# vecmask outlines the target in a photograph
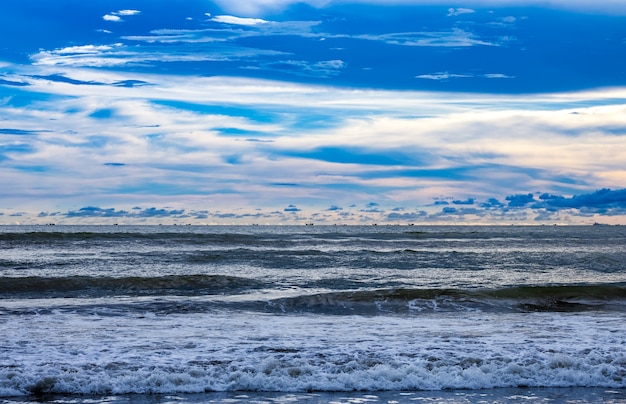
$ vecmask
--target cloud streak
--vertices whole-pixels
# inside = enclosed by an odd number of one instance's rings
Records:
[[[279,11],[297,3],[305,3],[313,7],[321,8],[348,3],[354,4],[394,6],[402,5],[425,6],[438,6],[449,7],[450,2],[443,0],[359,0],[355,1],[335,0],[248,0],[216,0],[222,9],[244,15],[261,15],[265,13]],[[550,7],[573,10],[590,11],[622,15],[626,15],[626,5],[620,0],[608,0],[600,2],[589,0],[472,0],[463,3],[470,7]],[[468,12],[469,8],[452,8],[449,14],[456,15]]]

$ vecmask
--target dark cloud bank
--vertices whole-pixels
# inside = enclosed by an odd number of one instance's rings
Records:
[[[517,218],[519,212],[528,212],[537,214],[535,220],[550,220],[557,212],[568,211],[571,215],[584,216],[594,215],[609,216],[626,215],[626,189],[613,190],[609,189],[601,189],[594,192],[568,197],[546,193],[535,193],[508,195],[503,202],[491,197],[482,203],[472,198],[447,202],[437,201],[431,206],[442,206],[440,211],[431,214],[424,210],[406,211],[402,208],[394,208],[389,214],[376,203],[367,203],[364,210],[352,205],[358,212],[376,213],[384,220],[392,222],[425,222],[450,218],[460,219],[467,215],[483,217],[487,216]],[[89,206],[66,212],[40,212],[39,218],[52,217],[63,219],[138,219],[146,222],[150,219],[186,219],[190,220],[215,219],[238,219],[285,218],[285,214],[289,215],[302,212],[302,209],[290,203],[283,211],[247,213],[242,214],[193,210],[160,208],[142,208],[138,207],[128,210],[118,210],[114,208],[102,208],[95,206]],[[335,203],[324,212],[336,212],[344,209]],[[314,216],[320,217],[319,213]]]

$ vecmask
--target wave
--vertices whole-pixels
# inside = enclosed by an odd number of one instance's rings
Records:
[[[6,277],[0,278],[0,297],[26,297],[47,298],[64,297],[68,298],[77,297],[132,296],[196,296],[228,293],[232,294],[251,289],[257,289],[266,285],[262,282],[254,279],[220,275],[173,275],[157,277],[96,277],[82,276],[60,277]]]
[[[613,311],[626,311],[626,284],[604,284],[602,285],[526,286],[497,289],[478,289],[474,290],[454,289],[409,289],[397,288],[377,290],[363,290],[325,293],[277,299],[268,303],[269,307],[286,312],[309,312],[329,314],[370,314],[403,313],[415,314],[433,312],[453,312],[472,311],[495,312],[511,311],[516,312],[578,312],[594,310]]]
[[[609,226],[602,228],[587,226],[560,226],[556,228],[545,226],[424,226],[408,232],[404,226],[319,226],[312,227],[296,226],[105,226],[9,226],[0,230],[0,242],[23,241],[45,241],[151,239],[175,239],[191,241],[220,241],[227,242],[245,240],[267,239],[274,242],[287,239],[301,241],[316,239],[330,241],[370,241],[432,239],[535,239],[554,238],[557,233],[559,238],[579,239],[583,233],[587,239],[607,238],[606,232],[610,231],[611,237],[626,238],[626,231],[618,226]]]
[[[582,312],[596,310],[626,312],[626,284],[519,286],[495,289],[431,289],[407,288],[391,286],[383,289],[368,289],[363,283],[342,279],[315,281],[297,286],[241,277],[221,275],[174,275],[155,277],[96,277],[78,276],[53,278],[35,277],[0,278],[0,299],[12,298],[33,299],[128,297],[152,297],[158,300],[140,300],[130,305],[126,302],[108,302],[110,309],[122,312],[140,310],[160,313],[187,312],[204,312],[215,309],[237,311],[251,311],[271,313],[304,313],[332,315],[417,315],[430,313],[461,312]],[[246,298],[229,299],[233,295],[246,295]],[[210,300],[192,298],[212,295]],[[283,293],[289,296],[276,298],[269,298]],[[326,287],[326,292],[312,292]]]
[[[137,316],[117,317],[69,315],[55,312],[47,316],[15,316],[11,323],[13,331],[0,347],[4,358],[0,364],[0,397],[24,395],[43,396],[50,394],[157,394],[237,391],[324,392],[347,391],[411,391],[516,387],[604,387],[626,389],[626,355],[623,348],[624,315],[555,316],[551,315],[496,316],[466,315],[425,320],[374,318],[353,316],[347,321],[326,316],[237,315]],[[586,333],[591,324],[596,322],[593,333]]]
[[[185,232],[160,232],[148,231],[142,232],[122,231],[118,232],[114,231],[101,231],[97,232],[81,231],[77,232],[69,231],[36,231],[34,232],[0,232],[0,242],[5,243],[16,243],[31,242],[38,243],[71,242],[117,241],[122,242],[129,240],[143,241],[162,240],[179,241],[189,243],[202,243],[211,242],[216,243],[247,242],[255,239],[259,239],[257,235],[241,233],[208,233],[191,231]]]
[[[56,364],[48,363],[40,369],[31,369],[14,375],[0,386],[0,397],[33,396],[44,400],[47,395],[101,395],[203,393],[226,392],[317,392],[445,391],[453,389],[478,390],[501,388],[530,388],[597,387],[625,389],[623,358],[607,359],[603,366],[583,358],[556,355],[552,358],[522,365],[507,363],[506,359],[480,358],[469,356],[458,358],[401,358],[393,363],[371,357],[360,359],[338,358],[336,363],[323,359],[305,361],[292,352],[269,351],[259,363],[227,360],[191,361],[186,364],[162,366],[136,363],[114,362],[106,364],[77,365],[68,363]]]

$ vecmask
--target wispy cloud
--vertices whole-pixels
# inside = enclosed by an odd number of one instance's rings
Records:
[[[199,53],[197,48],[193,46],[188,47],[179,46],[174,53],[168,48],[163,48],[156,46],[145,48],[137,48],[119,43],[107,45],[92,45],[76,46],[48,51],[42,51],[30,57],[36,65],[60,66],[95,67],[107,67],[153,63],[196,62],[238,60],[261,55],[280,55],[281,52],[233,46],[216,46]]]
[[[437,72],[439,73],[428,74],[424,74],[416,76],[416,78],[422,79],[435,80],[445,80],[457,78],[466,78],[473,77],[472,75],[462,74],[456,74],[445,72]]]
[[[378,41],[393,45],[419,47],[442,47],[451,48],[479,46],[501,46],[501,42],[488,40],[481,38],[475,34],[460,28],[454,28],[448,31],[401,32],[375,35],[367,34],[363,34],[347,36],[356,39],[371,41]],[[345,37],[345,35],[326,35],[330,37]],[[500,41],[504,38],[499,38]]]
[[[489,74],[484,74],[478,77],[482,77],[490,79],[512,79],[516,77],[514,76],[508,75],[500,73],[487,73]]]
[[[305,77],[327,78],[339,75],[349,62],[341,58],[321,58],[313,60],[294,57],[292,49],[282,50],[280,45],[260,46],[242,45],[242,40],[251,38],[298,37],[304,40],[342,40],[377,42],[397,46],[437,48],[463,48],[479,46],[500,46],[507,41],[506,37],[483,38],[477,34],[458,27],[452,27],[448,30],[441,30],[410,32],[391,32],[374,34],[333,32],[324,29],[323,21],[301,21],[297,20],[277,21],[228,15],[211,16],[202,29],[180,29],[164,28],[141,34],[119,36],[119,41],[106,44],[84,44],[51,49],[43,49],[31,56],[35,64],[53,66],[74,66],[101,67],[136,66],[174,63],[227,62],[251,59],[253,63],[240,66],[248,70],[267,71]],[[139,10],[118,10],[104,16],[106,21],[120,22],[125,17],[137,15]],[[445,73],[423,74],[417,77],[436,79]],[[489,78],[509,77],[504,75],[494,75]],[[468,12],[463,9],[454,9],[458,12]],[[180,44],[174,49],[170,44]],[[457,74],[448,77],[462,77]]]
[[[500,73],[474,74],[451,73],[447,72],[436,72],[438,73],[427,74],[423,74],[415,76],[415,78],[422,79],[440,81],[446,81],[452,79],[477,78],[496,79],[512,79],[516,77]]]
[[[565,9],[600,12],[614,14],[626,15],[626,4],[620,0],[608,0],[600,2],[591,0],[473,0],[467,3],[474,7],[522,7],[545,6]],[[305,3],[319,8],[346,3],[343,0],[235,0],[215,0],[225,10],[248,16],[259,15],[269,12],[274,12],[285,9],[290,6],[297,3]],[[386,6],[407,5],[424,5],[429,6],[438,5],[449,8],[450,2],[445,0],[358,0],[351,3]]]
[[[139,14],[140,12],[139,10],[131,9],[122,9],[124,10],[119,10],[116,14],[124,16],[130,16]]]
[[[333,60],[314,62],[312,63],[304,61],[292,60],[284,60],[286,61],[269,62],[252,66],[244,66],[243,69],[260,69],[277,71],[293,75],[311,77],[330,77],[340,74],[346,64],[340,60]]]
[[[447,16],[457,16],[465,14],[470,14],[475,13],[475,10],[467,8],[450,8],[449,7]]]
[[[501,36],[496,39],[483,39],[476,34],[462,29],[458,27],[454,27],[447,31],[395,32],[376,34],[349,34],[323,31],[320,26],[322,21],[284,21],[280,22],[230,16],[218,16],[211,19],[211,21],[223,23],[223,27],[217,26],[200,30],[179,30],[163,29],[151,31],[151,35],[135,36],[124,36],[123,39],[149,42],[214,42],[219,41],[224,42],[231,41],[241,38],[278,36],[297,36],[322,40],[333,39],[349,39],[365,41],[382,42],[388,44],[402,46],[429,47],[460,47],[483,46],[500,46],[508,40],[506,36]]]

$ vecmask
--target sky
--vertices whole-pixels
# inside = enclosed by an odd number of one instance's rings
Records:
[[[477,0],[473,1],[407,0],[214,0],[3,0],[0,6],[0,224],[593,224],[626,224],[626,2],[619,0]]]

